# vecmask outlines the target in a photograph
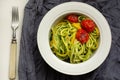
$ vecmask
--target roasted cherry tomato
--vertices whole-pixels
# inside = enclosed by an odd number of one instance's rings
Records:
[[[74,14],[71,14],[67,16],[67,20],[71,22],[78,22],[78,16]]]
[[[87,42],[89,38],[89,34],[83,29],[79,29],[76,34],[76,39],[82,43],[82,44]]]
[[[83,28],[84,29],[88,32],[92,32],[95,28],[95,24],[93,20],[87,19],[85,19],[81,21],[81,25]]]

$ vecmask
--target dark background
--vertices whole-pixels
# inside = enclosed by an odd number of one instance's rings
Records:
[[[25,7],[25,11],[24,16],[22,29],[21,40],[20,48],[19,65],[19,71],[18,69],[19,76],[19,80],[120,80],[120,0],[29,0]],[[58,72],[49,67],[42,58],[38,49],[37,42],[37,32],[39,24],[44,15],[52,8],[57,5],[65,2],[69,2],[70,1],[74,1],[83,2],[91,5],[98,9],[106,18],[110,26],[110,27],[112,34],[112,44],[109,55],[103,64],[95,70],[89,73],[83,75],[75,76],[66,75]]]

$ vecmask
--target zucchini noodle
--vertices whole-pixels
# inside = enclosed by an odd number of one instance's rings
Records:
[[[89,59],[94,52],[98,47],[99,35],[100,35],[99,32],[98,28],[96,27],[95,26],[95,30],[89,34],[89,39],[86,43],[82,44],[75,38],[76,36],[77,29],[76,28],[72,26],[70,22],[66,20],[60,22],[59,23],[51,28],[50,33],[50,47],[54,54],[60,59],[67,62],[75,64],[76,63],[80,63],[85,61]]]

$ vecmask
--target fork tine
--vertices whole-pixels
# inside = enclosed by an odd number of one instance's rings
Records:
[[[17,7],[16,14],[17,22],[19,19],[18,8]]]
[[[16,21],[14,19],[15,14],[14,9],[14,8],[12,8],[12,22]]]

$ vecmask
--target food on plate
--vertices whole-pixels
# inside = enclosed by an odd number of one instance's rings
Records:
[[[95,26],[95,24],[93,20],[89,19],[85,19],[81,21],[81,24],[84,29],[88,32],[92,32],[94,30]]]
[[[49,43],[50,41],[50,47],[53,53],[60,59],[66,62],[76,64],[76,63],[80,63],[85,61],[89,59],[94,53],[98,47],[99,43],[100,33],[98,27],[93,20],[89,17],[85,15],[81,14],[69,14],[67,15],[61,20],[56,24],[55,25],[51,27],[50,34]]]
[[[83,29],[79,29],[78,31],[77,29],[76,38],[76,39],[82,43],[82,44],[87,42],[89,38],[89,34]]]

